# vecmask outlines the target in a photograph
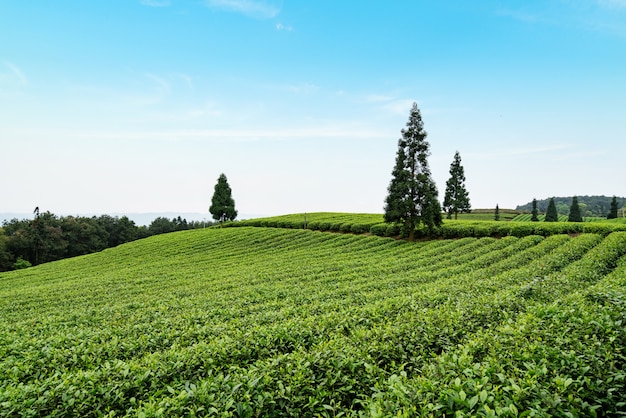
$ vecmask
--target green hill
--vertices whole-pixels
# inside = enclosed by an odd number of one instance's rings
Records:
[[[626,352],[626,233],[484,238],[443,239],[412,243],[382,237],[279,228],[243,227],[186,231],[150,237],[98,253],[0,274],[0,416],[383,416],[452,415],[456,410],[471,415],[613,415],[624,411]]]
[[[582,215],[585,217],[601,217],[605,218],[610,209],[612,196],[588,196],[577,196]],[[569,215],[569,207],[571,207],[573,196],[567,197],[554,197],[555,204],[560,215]],[[538,211],[542,213],[546,212],[549,201],[549,197],[548,199],[537,200]],[[525,204],[516,206],[516,210],[532,211],[532,201]],[[626,202],[626,197],[617,197],[618,208],[622,208]]]

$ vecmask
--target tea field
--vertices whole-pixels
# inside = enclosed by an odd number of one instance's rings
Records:
[[[613,416],[626,413],[626,232],[591,233],[443,239],[411,243],[384,237],[294,229],[243,226],[178,232],[156,236],[93,254],[0,274],[0,417],[65,416],[97,417],[202,416],[239,417],[312,416]]]

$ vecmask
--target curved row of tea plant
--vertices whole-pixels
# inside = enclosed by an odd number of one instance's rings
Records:
[[[561,222],[517,222],[458,220],[445,220],[442,226],[434,231],[428,231],[423,228],[417,228],[416,237],[445,238],[482,237],[526,236],[533,235],[548,236],[558,234],[596,233],[606,235],[615,231],[626,231],[626,224],[616,222],[589,222],[583,223]],[[226,224],[233,227],[243,226],[302,229],[362,234],[369,233],[379,236],[390,237],[395,237],[401,234],[401,229],[397,224],[382,223],[382,215],[374,214],[328,213],[311,213],[309,214],[296,214],[248,220]],[[528,215],[519,215],[516,220],[522,217]]]
[[[0,416],[328,416],[448,415],[458,411],[473,415],[532,413],[540,415],[565,415],[569,412],[615,414],[625,408],[618,396],[624,389],[625,328],[617,323],[625,314],[624,281],[626,233],[540,236],[436,240],[413,243],[363,235],[322,233],[318,231],[244,227],[189,231],[150,238],[94,254],[0,275]]]
[[[325,231],[363,233],[369,232],[370,228],[374,225],[383,222],[383,214],[377,214],[335,213],[333,212],[318,212],[314,213],[307,213],[284,215],[279,216],[246,220],[227,224],[230,226],[243,226],[266,227],[288,228],[297,229],[307,229]]]

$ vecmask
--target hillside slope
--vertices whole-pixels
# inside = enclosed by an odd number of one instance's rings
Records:
[[[413,243],[372,236],[330,234],[317,231],[242,227],[187,231],[157,236],[90,255],[0,275],[0,416],[166,416],[195,415],[248,416],[330,416],[338,414],[374,416],[466,413],[515,415],[526,411],[546,415],[591,414],[599,410],[610,415],[626,409],[620,394],[625,392],[626,338],[626,233],[567,235],[441,240]]]

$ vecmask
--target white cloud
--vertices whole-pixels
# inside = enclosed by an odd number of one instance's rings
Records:
[[[279,31],[285,31],[289,32],[293,31],[293,27],[291,26],[286,26],[281,23],[277,23],[276,25],[276,29]]]
[[[384,109],[394,114],[400,115],[408,117],[410,113],[413,103],[417,101],[411,99],[399,99],[390,101],[383,106]],[[421,108],[420,108],[421,112],[425,111]],[[419,107],[419,101],[418,104]]]
[[[153,7],[166,7],[170,5],[171,4],[169,0],[139,0],[142,5]]]
[[[394,97],[385,95],[374,94],[370,94],[365,97],[365,101],[368,103],[374,103],[387,102],[391,101],[395,98]]]
[[[613,8],[625,8],[626,10],[626,0],[597,0],[599,5],[604,7]]]
[[[234,12],[241,13],[247,16],[260,19],[268,19],[277,16],[280,12],[280,7],[263,1],[251,0],[205,0],[205,4],[211,8],[224,10]]]
[[[290,85],[286,86],[287,90],[293,93],[300,94],[308,94],[313,93],[319,90],[321,88],[320,87],[314,84],[310,83],[302,83],[304,84],[296,85]]]

